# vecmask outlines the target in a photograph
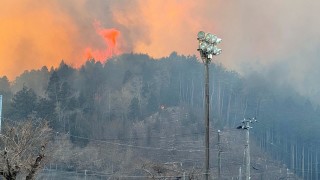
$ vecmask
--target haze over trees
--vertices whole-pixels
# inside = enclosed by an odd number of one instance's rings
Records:
[[[26,71],[10,84],[6,77],[0,78],[0,94],[4,95],[4,105],[3,118],[17,121],[29,117],[49,120],[49,125],[56,133],[63,134],[70,138],[71,143],[64,135],[63,140],[74,151],[94,145],[98,146],[94,140],[102,140],[117,143],[119,147],[109,147],[109,154],[100,148],[96,153],[87,156],[99,156],[103,152],[107,155],[101,164],[90,164],[97,170],[103,171],[103,167],[112,167],[108,162],[114,162],[113,172],[133,164],[121,164],[120,159],[112,159],[111,151],[116,152],[131,160],[135,159],[130,152],[121,148],[121,143],[141,147],[162,147],[167,150],[175,148],[179,150],[186,148],[196,150],[200,149],[202,136],[204,132],[203,119],[203,101],[204,89],[203,66],[195,56],[183,56],[173,52],[170,56],[159,59],[153,59],[143,54],[124,54],[109,60],[103,64],[90,59],[78,70],[62,62],[58,68],[49,70],[45,67],[39,70]],[[260,122],[254,127],[252,136],[260,148],[266,151],[268,155],[283,163],[299,176],[311,179],[318,177],[318,155],[319,143],[318,139],[320,126],[319,121],[320,109],[306,98],[299,95],[292,88],[278,85],[257,72],[245,77],[241,76],[237,73],[226,69],[219,64],[213,62],[210,66],[210,97],[211,125],[216,129],[234,129],[244,117],[257,117]],[[172,152],[164,158],[160,156],[164,154],[142,151],[141,157],[148,156],[146,161],[157,162],[175,157],[187,157],[185,153]],[[66,163],[71,169],[82,166],[75,159],[69,159]],[[199,143],[181,145],[181,135],[189,141],[199,140]],[[140,165],[151,173],[149,163]],[[201,167],[201,161],[196,161],[192,166]],[[160,137],[167,137],[170,141],[162,142]]]

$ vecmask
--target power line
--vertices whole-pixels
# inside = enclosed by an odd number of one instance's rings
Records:
[[[148,178],[152,177],[157,179],[164,178],[176,178],[181,176],[183,175],[179,175],[173,176],[174,175],[169,176],[151,175],[148,176],[144,175],[120,175],[109,173],[94,171],[82,170],[76,171],[68,171],[52,169],[47,169],[47,168],[42,171],[55,172],[58,174],[66,174],[83,175],[83,177],[85,173],[83,172],[87,171],[86,175],[89,176],[106,177],[110,177],[112,176],[122,178]],[[236,177],[237,177],[237,175],[221,174],[221,177],[225,178]],[[205,173],[194,173],[196,174],[191,174],[193,175],[200,176],[205,175]],[[266,172],[254,172],[256,173],[252,173],[252,175],[258,175]],[[265,171],[269,173],[279,172],[279,170],[274,170],[270,171]],[[184,172],[179,171],[179,173],[181,173],[182,174]],[[190,175],[186,175],[186,177],[189,177]],[[89,173],[92,172],[94,173]]]
[[[69,134],[70,137],[74,137],[75,138],[88,140],[98,142],[110,144],[115,145],[121,146],[125,146],[129,147],[134,148],[157,150],[173,151],[186,152],[203,152],[203,150],[197,149],[191,149],[187,150],[172,148],[167,148],[155,147],[141,146],[129,144],[119,143],[113,142],[102,140],[89,138],[78,136],[73,135]]]
[[[86,175],[89,176],[106,177],[106,176],[110,177],[112,176],[122,178],[150,178],[150,177],[158,179],[163,178],[176,178],[181,176],[172,176],[174,175],[169,176],[151,175],[147,176],[145,175],[119,175],[112,173],[108,173],[93,171],[83,170],[75,171],[68,171],[53,169],[49,169],[45,168],[47,169],[43,169],[43,171],[54,172],[55,172],[59,174],[68,174],[83,175],[83,177],[85,173],[84,172],[86,172]],[[205,174],[206,173],[196,173],[191,175],[196,175],[201,176]],[[179,171],[179,173],[183,174],[184,173]],[[190,175],[186,175],[187,178]],[[89,173],[92,172],[94,173]],[[80,171],[84,171],[82,172]]]

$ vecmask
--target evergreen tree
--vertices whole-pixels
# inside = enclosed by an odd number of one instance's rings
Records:
[[[28,88],[24,86],[21,91],[17,92],[14,96],[12,100],[12,112],[11,117],[14,119],[24,119],[26,118],[34,112],[36,111],[37,101],[37,96],[33,90]]]
[[[129,112],[128,114],[129,118],[133,120],[137,120],[140,116],[140,113],[139,102],[138,98],[134,97],[131,101],[129,108]]]
[[[49,80],[48,86],[46,92],[47,95],[49,99],[53,101],[54,102],[60,101],[59,100],[59,95],[58,97],[61,85],[60,80],[60,79],[56,71],[53,71]]]
[[[45,98],[40,98],[38,103],[37,104],[36,111],[37,109],[37,116],[42,119],[49,120],[47,121],[52,121],[54,119],[54,115],[55,105],[54,106],[53,101],[51,101]]]
[[[153,113],[159,109],[159,103],[157,98],[155,94],[153,93],[151,93],[149,100],[148,98],[147,110],[148,112],[146,113],[150,114]]]

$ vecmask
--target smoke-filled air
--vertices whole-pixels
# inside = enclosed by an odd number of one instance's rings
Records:
[[[0,69],[0,75],[6,75],[12,80],[26,69],[41,68],[43,65],[57,67],[62,58],[67,63],[80,67],[89,58],[94,57],[98,60],[104,61],[110,56],[125,52],[147,53],[153,57],[167,56],[173,51],[189,55],[196,54],[197,43],[194,39],[197,32],[202,29],[214,32],[222,37],[225,43],[221,44],[226,54],[216,59],[227,67],[238,70],[242,73],[247,73],[253,70],[274,74],[276,70],[279,77],[273,77],[283,83],[289,81],[296,85],[300,92],[309,95],[317,94],[318,83],[312,83],[312,78],[320,75],[316,70],[319,65],[317,59],[319,42],[318,33],[320,29],[320,24],[317,18],[319,13],[317,8],[320,4],[319,2],[310,0],[302,1],[292,1],[288,0],[280,1],[253,1],[245,3],[240,1],[230,2],[215,0],[186,1],[178,0],[153,1],[149,0],[124,0],[120,1],[102,0],[71,0],[65,1],[61,0],[47,1],[22,0],[18,1],[4,1],[1,6],[0,23],[1,46],[0,51],[1,64]],[[275,70],[271,70],[270,67],[276,66]]]
[[[85,179],[207,179],[267,179],[319,179],[319,160],[320,144],[318,135],[320,126],[320,20],[320,1],[310,0],[253,0],[249,1],[211,0],[2,0],[0,6],[0,164],[6,164],[6,168],[0,167],[0,179],[12,180],[21,177],[29,179],[71,179],[77,177]]]

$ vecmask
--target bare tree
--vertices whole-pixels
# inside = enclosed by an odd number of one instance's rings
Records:
[[[6,123],[2,132],[0,135],[0,174],[7,180],[15,180],[19,174],[22,178],[24,175],[26,180],[31,180],[35,179],[36,174],[43,166],[45,158],[46,160],[45,152],[51,137],[51,130],[48,126],[47,122],[34,122],[30,120],[26,120],[28,121]]]

